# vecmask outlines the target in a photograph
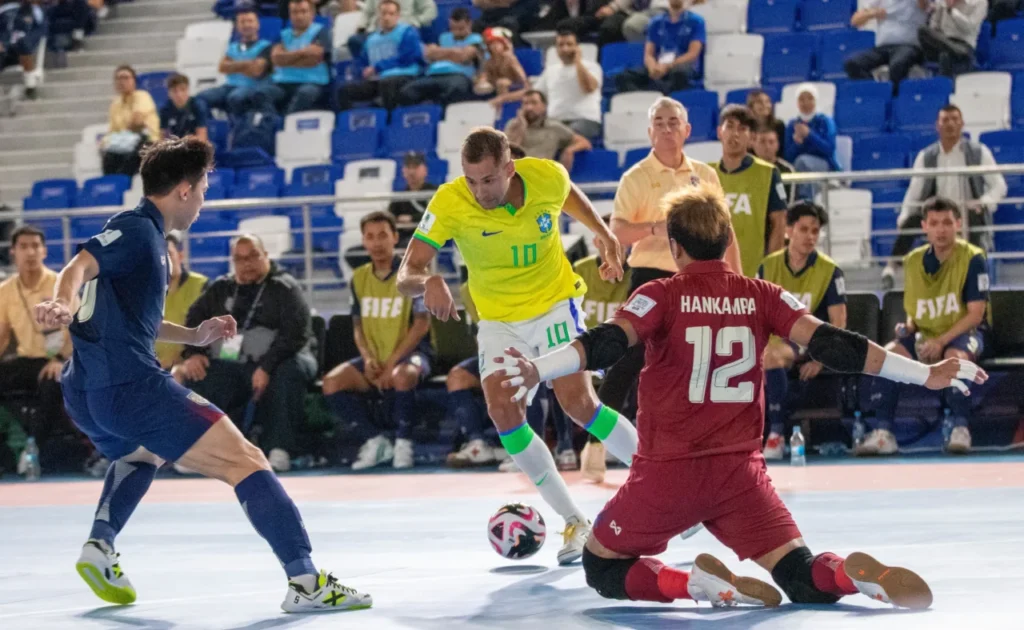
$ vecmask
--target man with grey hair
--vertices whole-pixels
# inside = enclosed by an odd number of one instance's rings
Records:
[[[231,252],[234,272],[214,280],[188,311],[186,326],[193,326],[211,317],[232,315],[238,323],[238,333],[233,339],[214,344],[207,348],[187,346],[182,354],[185,360],[172,371],[176,379],[226,412],[245,431],[252,419],[262,427],[260,444],[276,472],[290,469],[290,451],[295,449],[294,430],[303,422],[305,391],[316,375],[317,365],[312,346],[315,342],[312,332],[310,311],[299,283],[270,259],[260,238],[248,233],[236,239]]]

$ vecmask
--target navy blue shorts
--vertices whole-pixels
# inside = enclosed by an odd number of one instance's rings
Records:
[[[226,414],[202,397],[177,383],[167,372],[161,372],[137,381],[95,390],[82,391],[63,385],[63,393],[65,408],[76,426],[87,435],[99,451],[110,460],[119,459],[137,450],[140,446],[170,462],[176,461],[196,443],[215,422]]]
[[[945,349],[953,348],[965,352],[970,356],[971,360],[976,360],[981,357],[985,349],[984,334],[981,330],[976,329],[956,337],[952,342],[947,345]],[[909,354],[911,358],[918,360],[914,334],[896,340]]]
[[[478,357],[473,357],[458,363],[456,367],[460,368],[474,376],[478,379],[480,378],[480,366]]]
[[[399,361],[399,364],[409,364],[413,365],[419,369],[419,377],[421,383],[430,376],[431,370],[430,358],[425,354],[418,351],[414,351]],[[364,373],[365,369],[365,365],[362,357],[358,357],[349,361],[360,373]]]

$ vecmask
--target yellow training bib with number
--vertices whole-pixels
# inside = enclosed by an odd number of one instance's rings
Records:
[[[524,205],[518,209],[507,206],[486,210],[477,203],[463,176],[441,186],[432,199],[415,233],[416,238],[438,249],[451,239],[455,241],[469,270],[469,288],[482,320],[508,322],[525,321],[546,313],[561,300],[584,296],[587,286],[574,272],[564,253],[559,231],[559,215],[570,190],[570,177],[562,165],[551,160],[525,158],[515,161],[516,171],[524,186]]]

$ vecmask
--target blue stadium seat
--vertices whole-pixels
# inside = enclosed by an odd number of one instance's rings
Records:
[[[766,85],[761,87],[742,88],[729,91],[726,97],[726,104],[733,104],[746,105],[748,95],[751,91],[758,90],[767,93],[770,97],[773,103],[777,103],[781,97],[781,86],[773,85]]]
[[[237,222],[227,217],[229,213],[212,210],[203,210],[189,229],[189,234],[234,231],[237,227]]]
[[[901,85],[901,92],[893,104],[893,129],[897,131],[922,131],[934,129],[935,123],[939,110],[948,103],[948,94],[936,93],[914,93],[909,90],[904,90],[902,86],[915,81],[904,81]]]
[[[276,163],[273,157],[260,147],[244,147],[230,150],[217,155],[217,166],[235,169],[236,171],[240,169],[274,166]]]
[[[449,165],[447,160],[429,157],[427,159],[427,175],[426,182],[439,186],[445,182],[447,177]],[[396,159],[397,164],[396,175],[393,181],[393,191],[403,191],[407,190],[407,185],[402,172],[402,159]]]
[[[86,240],[94,236],[103,232],[103,228],[110,217],[106,216],[98,217],[95,216],[91,217],[77,217],[71,219],[71,235],[74,240]]]
[[[268,16],[264,16],[259,18],[260,24],[260,34],[261,38],[266,39],[272,42],[276,41],[280,39],[280,33],[283,28],[283,21],[280,17]]]
[[[618,155],[615,151],[596,149],[595,150],[580,152],[575,155],[571,176],[572,180],[578,183],[589,182],[603,182],[616,181],[622,176],[618,164]]]
[[[217,200],[229,198],[231,191],[234,186],[236,175],[235,170],[228,168],[214,168],[216,169],[208,174],[208,178],[209,188],[206,194],[206,199],[211,200]]]
[[[229,264],[226,260],[222,262],[190,262],[189,268],[206,276],[211,279],[215,279],[229,272]]]
[[[1013,19],[1000,21],[991,42],[989,53],[989,66],[995,70],[1015,70],[1024,69],[1024,18]]]
[[[409,107],[399,107],[392,111],[391,122],[386,131],[383,152],[386,156],[399,157],[410,151],[416,151],[431,154],[436,146],[436,126],[442,115],[442,108],[437,105],[420,105]]]
[[[227,121],[219,120],[212,118],[208,118],[207,127],[209,139],[218,153],[228,149],[228,142],[230,134],[230,123]]]
[[[288,197],[334,195],[336,181],[342,178],[342,168],[337,165],[313,165],[294,169],[292,173],[291,183],[287,185],[284,196]],[[310,206],[310,225],[315,230],[312,236],[313,249],[320,251],[331,251],[336,249],[343,221],[335,214],[333,204]],[[292,230],[301,230],[303,226],[303,212],[301,207],[292,206],[280,209],[275,212],[289,217]],[[293,244],[295,249],[300,250],[304,247],[304,234],[300,232],[293,232]]]
[[[23,198],[23,210],[52,210],[67,209],[73,207],[74,201],[62,195],[45,198],[29,197]]]
[[[1024,72],[1015,74],[1013,81],[1011,96],[1011,124],[1016,128],[1024,128]]]
[[[231,198],[274,197],[279,197],[284,184],[284,171],[277,167],[259,167],[261,168],[244,169],[237,171],[235,185],[232,191]]]
[[[978,140],[983,144],[989,147],[995,159],[998,164],[1015,164],[1024,163],[1024,131],[1018,130],[1000,130],[980,134]]]
[[[618,42],[604,45],[600,51],[600,61],[606,84],[609,82],[608,78],[620,73],[629,68],[642,67],[644,46],[644,42]]]
[[[910,151],[908,164],[912,166],[918,153],[926,147],[938,141],[938,135],[934,128],[922,129],[906,134],[910,141]]]
[[[77,189],[77,182],[72,179],[49,179],[37,181],[33,185],[32,194],[23,201],[24,210],[39,209],[60,209],[73,207]]]
[[[137,79],[137,88],[147,91],[152,98],[158,110],[167,102],[169,98],[166,86],[166,81],[173,72],[165,71],[153,72],[138,74]]]
[[[812,31],[831,29],[839,29],[848,27],[854,10],[855,2],[851,0],[803,0],[800,9],[800,22],[805,30]]]
[[[342,177],[342,170],[337,165],[314,165],[296,168],[292,173],[291,182],[287,185],[286,196],[304,196],[333,195],[335,191],[335,182]]]
[[[543,56],[540,50],[529,48],[515,48],[514,53],[529,78],[539,76],[543,71]]]
[[[230,245],[231,237],[225,236],[205,236],[200,233],[196,234],[190,233],[189,240],[189,253],[191,258],[201,258],[224,257],[230,255]],[[232,231],[237,229],[237,225],[232,224],[223,231]]]
[[[689,141],[696,142],[715,139],[716,135],[718,108],[718,93],[702,90],[685,90],[671,93],[671,97],[679,101],[687,108],[689,121],[692,129]]]
[[[27,220],[25,223],[34,227],[42,231],[46,240],[50,245],[50,252],[58,252],[62,249],[56,244],[63,242],[63,228],[61,219],[55,218],[53,219],[35,219]]]
[[[830,33],[821,36],[816,58],[816,72],[819,79],[824,80],[842,79],[847,77],[844,67],[845,60],[857,52],[874,48],[875,36],[872,31],[848,30],[843,32]]]
[[[387,127],[387,110],[381,108],[350,109],[340,113],[332,137],[332,156],[335,161],[362,159],[369,159],[375,157],[379,152],[382,132]]]
[[[762,64],[762,82],[766,84],[784,84],[804,81],[810,78],[814,62],[814,56],[816,45],[816,37],[808,33],[790,33],[765,36]]]
[[[781,33],[793,31],[795,27],[796,15],[800,0],[750,0],[748,7],[748,32],[761,34],[768,33]]]
[[[863,138],[854,141],[852,170],[873,170],[907,168],[909,164],[911,147],[910,139],[906,136],[895,134]]]
[[[631,149],[625,154],[623,166],[623,171],[627,170],[641,160],[647,157],[650,153],[651,149],[642,146],[641,148]]]
[[[835,120],[838,132],[844,135],[856,135],[868,133],[878,133],[886,130],[888,123],[888,110],[891,97],[891,84],[871,81],[845,82],[838,87],[835,108]]]
[[[948,96],[952,94],[954,90],[954,83],[952,79],[941,76],[918,79],[909,79],[900,83],[900,96],[911,96],[917,94],[936,94]]]
[[[131,186],[131,178],[124,175],[113,175],[94,178],[85,181],[76,199],[76,207],[121,206],[124,202],[124,194]]]
[[[992,32],[991,24],[987,22],[983,22],[980,29],[975,51],[975,64],[980,68],[989,68],[991,54]]]
[[[504,130],[506,124],[516,116],[521,105],[521,101],[516,101],[503,104],[500,116],[497,122],[497,129]]]

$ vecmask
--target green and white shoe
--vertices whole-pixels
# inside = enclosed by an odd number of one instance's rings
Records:
[[[110,603],[124,605],[133,603],[136,599],[136,592],[130,581],[124,575],[119,564],[119,555],[104,540],[90,539],[84,545],[76,566],[77,572],[99,598]]]
[[[282,610],[289,613],[310,613],[333,612],[367,609],[372,607],[372,596],[342,585],[330,574],[322,570],[317,578],[317,588],[310,594],[306,588],[295,582],[289,582],[289,589],[285,599],[281,605]]]

